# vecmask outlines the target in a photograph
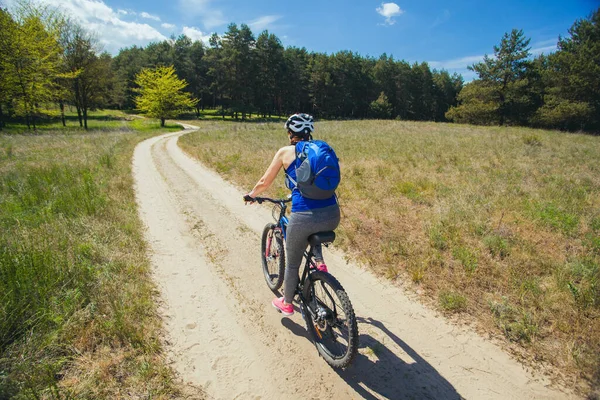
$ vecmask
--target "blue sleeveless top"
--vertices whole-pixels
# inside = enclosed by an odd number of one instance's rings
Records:
[[[337,204],[337,200],[335,195],[328,199],[321,200],[309,199],[302,196],[299,190],[292,186],[291,182],[286,177],[286,185],[292,192],[292,206],[291,211],[294,212],[310,211],[310,210],[322,208]],[[286,175],[290,177],[294,182],[297,180],[296,173],[296,163],[292,162],[285,171]]]

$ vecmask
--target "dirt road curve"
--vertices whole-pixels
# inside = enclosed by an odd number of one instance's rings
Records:
[[[269,209],[243,205],[241,191],[184,154],[177,145],[178,137],[196,128],[186,125],[186,131],[164,135],[141,142],[135,150],[133,163],[140,214],[147,227],[146,237],[151,247],[155,278],[161,290],[171,356],[176,368],[184,380],[203,387],[211,399],[439,399],[443,398],[496,399],[572,398],[572,395],[549,389],[542,377],[534,377],[502,351],[476,334],[448,323],[433,312],[411,300],[399,289],[378,279],[358,266],[345,263],[343,255],[331,250],[325,253],[330,270],[344,286],[360,319],[360,352],[353,366],[345,371],[334,371],[321,359],[306,334],[301,316],[297,312],[291,319],[283,318],[269,305],[273,296],[264,282],[260,267],[259,249],[261,229],[271,218]]]

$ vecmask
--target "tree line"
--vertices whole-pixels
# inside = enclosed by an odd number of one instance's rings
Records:
[[[460,75],[430,69],[427,63],[410,63],[396,60],[384,54],[377,59],[366,57],[347,51],[341,51],[330,55],[321,53],[309,52],[304,48],[284,47],[276,35],[263,30],[256,39],[247,25],[230,24],[223,36],[212,34],[207,45],[184,36],[150,44],[144,48],[134,46],[121,50],[113,60],[114,71],[124,91],[115,99],[120,107],[132,107],[135,90],[135,76],[145,67],[166,66],[173,65],[178,76],[188,83],[187,90],[198,100],[196,112],[208,107],[220,109],[223,114],[230,114],[243,119],[250,113],[256,113],[265,117],[303,111],[322,118],[393,118],[443,121],[450,106],[456,104],[456,97],[464,82]]]
[[[136,78],[144,69],[173,66],[178,77],[187,83],[185,90],[198,100],[195,106],[197,114],[206,108],[218,108],[222,114],[244,119],[251,113],[267,117],[302,111],[324,118],[393,118],[444,121],[446,111],[454,104],[464,82],[460,75],[430,69],[427,63],[408,63],[384,54],[377,59],[346,51],[330,54],[310,52],[304,48],[284,47],[277,36],[264,30],[256,38],[247,25],[230,24],[223,35],[212,34],[207,45],[183,35],[142,47],[134,46],[122,49],[114,58],[100,50],[97,39],[83,28],[50,8],[35,8],[31,6],[19,8],[14,14],[0,9],[0,52],[5,56],[0,63],[2,96],[0,100],[0,120],[7,115],[21,117],[34,129],[36,120],[50,113],[51,105],[56,104],[63,116],[65,104],[77,108],[81,127],[87,127],[87,110],[102,107],[133,109],[139,88]]]
[[[600,112],[598,10],[588,18],[574,22],[569,38],[558,38],[558,50],[554,53],[531,58],[528,38],[518,29],[504,35],[500,44],[494,47],[494,56],[470,67],[479,77],[465,86],[461,75],[430,68],[427,63],[409,63],[384,54],[377,58],[365,57],[350,51],[342,51],[332,54],[309,52],[304,48],[284,47],[276,35],[263,30],[256,38],[247,25],[230,24],[223,35],[213,34],[206,44],[183,35],[142,47],[134,46],[123,49],[114,57],[102,51],[95,36],[54,10],[26,5],[12,14],[0,9],[0,114],[0,127],[6,116],[19,117],[35,129],[36,119],[53,113],[52,104],[64,118],[64,106],[76,107],[81,127],[87,127],[87,110],[101,107],[134,109],[140,88],[137,78],[144,70],[173,67],[177,77],[183,80],[197,114],[206,108],[218,109],[223,116],[245,119],[253,114],[268,117],[302,111],[311,113],[320,118],[366,118],[464,122],[478,124],[523,125],[574,130],[599,130]]]

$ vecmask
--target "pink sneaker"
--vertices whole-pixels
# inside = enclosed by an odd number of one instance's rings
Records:
[[[328,271],[327,266],[323,263],[320,264],[316,267],[318,271],[325,272],[327,273]]]
[[[272,305],[279,311],[283,314],[287,316],[290,316],[294,314],[294,309],[292,304],[285,303],[283,297],[279,297],[281,298],[276,298],[272,301]]]

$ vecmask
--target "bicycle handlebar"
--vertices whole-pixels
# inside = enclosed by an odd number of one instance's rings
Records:
[[[263,204],[261,203],[265,201],[270,202],[276,204],[286,203],[291,202],[291,199],[275,199],[263,197],[251,197],[248,195],[243,196],[244,201],[251,202],[256,202],[259,204]]]

